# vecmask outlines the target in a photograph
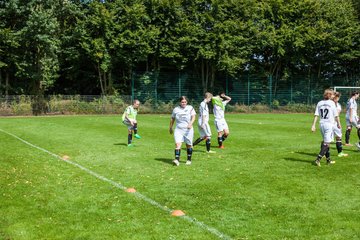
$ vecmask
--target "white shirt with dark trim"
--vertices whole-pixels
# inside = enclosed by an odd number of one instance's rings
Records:
[[[201,125],[203,124],[203,116],[204,118],[204,123],[207,123],[209,120],[209,110],[207,102],[204,100],[205,101],[201,102],[199,109],[199,115],[198,124]]]
[[[347,118],[348,120],[350,117],[350,109],[352,109],[352,116],[354,117],[358,115],[357,110],[357,103],[355,99],[351,98],[350,98],[347,103],[346,119]]]
[[[176,128],[186,129],[191,120],[192,116],[196,115],[196,113],[194,109],[191,105],[187,105],[184,109],[179,106],[176,107],[173,109],[172,116],[170,116],[176,120]]]
[[[320,118],[320,124],[325,123],[329,123],[334,124],[335,122],[335,117],[339,116],[338,115],[337,109],[334,101],[330,100],[323,100],[319,102],[318,103],[315,110],[315,116],[319,116]]]

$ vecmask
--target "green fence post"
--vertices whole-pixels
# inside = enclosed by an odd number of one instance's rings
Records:
[[[247,93],[248,97],[247,98],[247,104],[249,107],[250,103],[250,75],[248,71],[248,75],[247,80],[248,80]]]
[[[272,75],[270,75],[269,78],[269,105],[271,109],[272,106]]]
[[[226,73],[226,95],[228,95],[228,76]]]
[[[178,88],[179,97],[181,97],[181,75],[179,71],[178,77],[178,81],[179,89]]]
[[[155,74],[155,104],[159,103],[158,102],[158,97],[157,94],[158,96],[157,92],[158,80],[159,73],[156,69]]]
[[[134,99],[134,75],[132,71],[131,73],[131,99],[132,103]]]
[[[294,102],[293,101],[293,80],[291,77],[291,82],[290,95],[290,103]]]

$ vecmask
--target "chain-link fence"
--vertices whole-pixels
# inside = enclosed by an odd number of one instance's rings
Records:
[[[132,96],[142,101],[151,100],[155,102],[161,101],[165,102],[175,100],[180,96],[184,95],[193,100],[197,101],[201,101],[206,90],[211,91],[216,94],[220,91],[223,91],[233,99],[232,103],[248,105],[261,103],[270,106],[275,104],[281,106],[289,104],[303,104],[312,105],[319,101],[322,97],[324,89],[336,86],[360,86],[360,81],[358,77],[350,78],[341,77],[321,78],[302,76],[289,77],[285,79],[278,79],[272,76],[258,76],[251,74],[240,75],[235,77],[225,76],[217,76],[213,85],[212,90],[205,88],[201,77],[185,73],[180,73],[138,72],[133,75],[132,83]],[[346,101],[349,92],[343,94],[342,101]],[[207,86],[211,86],[208,82]]]
[[[232,99],[228,111],[247,112],[253,106],[257,105],[265,106],[269,109],[275,109],[280,106],[287,106],[289,111],[306,111],[313,110],[313,105],[321,99],[324,89],[336,86],[360,86],[359,78],[318,78],[299,76],[284,79],[280,79],[270,76],[258,76],[251,74],[240,75],[235,77],[225,76],[217,76],[213,84],[198,76],[187,73],[177,72],[166,73],[152,72],[138,72],[133,74],[132,81],[131,95],[119,96],[80,95],[72,96],[62,95],[40,96],[0,96],[0,115],[28,115],[51,114],[121,114],[127,105],[131,104],[131,100],[138,99],[142,102],[142,112],[169,112],[176,103],[179,96],[185,95],[191,100],[190,104],[196,107],[202,100],[204,91],[210,91],[216,94],[220,91],[225,91]],[[350,89],[342,89],[342,97],[339,103],[344,104],[348,98]],[[212,91],[204,87],[205,86],[212,86]]]

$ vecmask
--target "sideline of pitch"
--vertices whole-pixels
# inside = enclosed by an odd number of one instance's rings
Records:
[[[121,184],[113,181],[93,171],[88,169],[77,163],[64,159],[60,156],[45,149],[37,146],[15,135],[4,130],[0,129],[0,131],[19,140],[20,141],[30,146],[46,153],[62,161],[64,161],[72,165],[77,167],[91,175],[101,180],[109,183],[117,188],[122,190],[126,190],[128,188]],[[209,226],[201,222],[196,220],[196,219],[186,215],[179,217],[195,224],[200,227],[215,235],[221,239],[231,239],[230,237],[222,233],[216,229]],[[171,213],[173,212],[173,209],[170,209],[165,206],[163,206],[154,200],[138,192],[135,192],[134,195],[139,198],[152,205],[157,207],[166,212]]]

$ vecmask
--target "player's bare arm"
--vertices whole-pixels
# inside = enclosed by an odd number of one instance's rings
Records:
[[[312,132],[315,132],[316,130],[316,124],[318,117],[316,114],[314,117],[313,123],[311,128]]]
[[[173,118],[171,118],[170,123],[169,129],[169,133],[172,134],[173,132],[173,126],[175,119]]]

